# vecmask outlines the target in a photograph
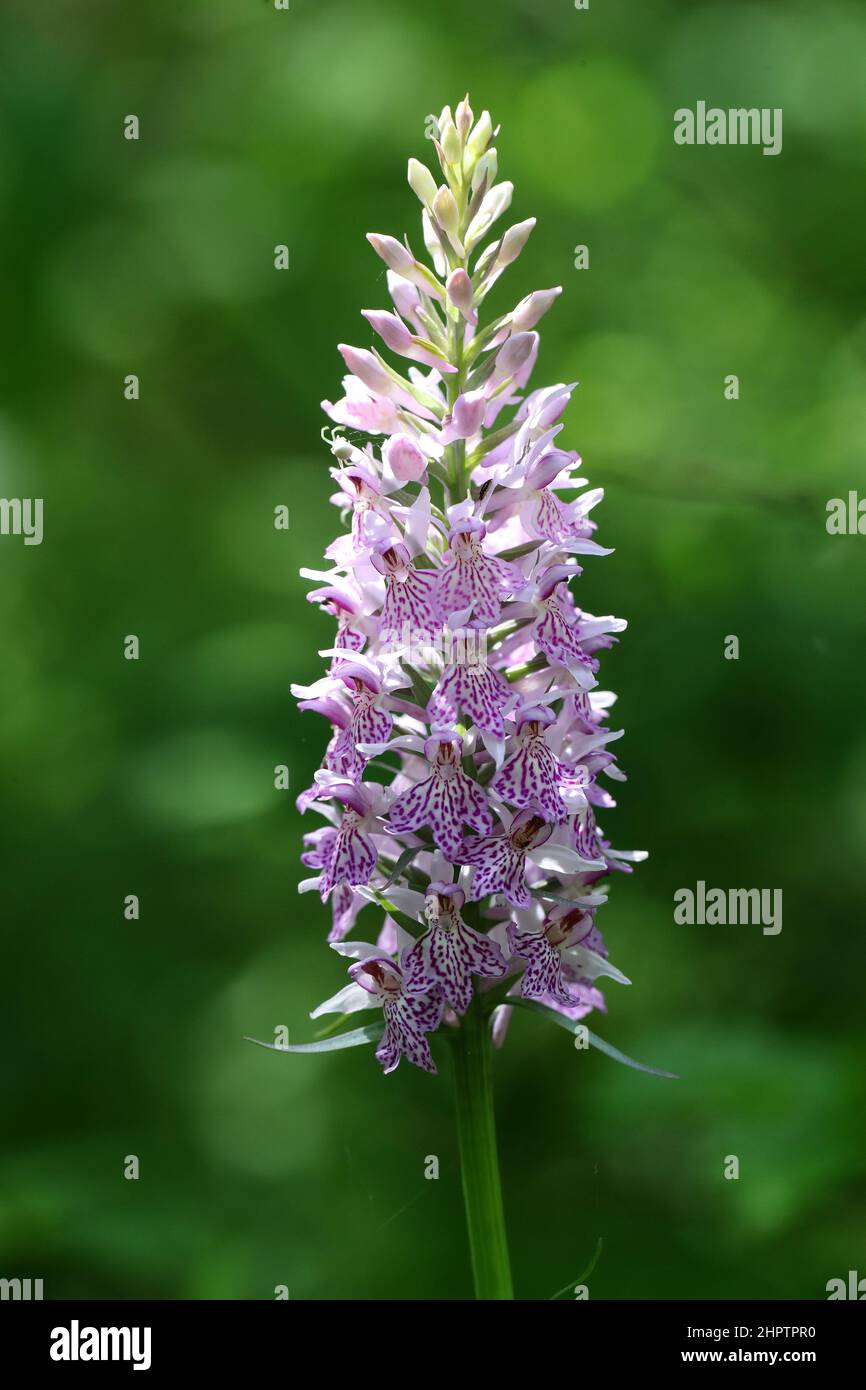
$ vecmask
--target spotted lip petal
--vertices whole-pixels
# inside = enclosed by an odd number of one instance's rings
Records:
[[[509,943],[514,954],[526,962],[525,970],[516,989],[522,997],[540,999],[550,998],[567,1007],[573,1007],[576,1001],[569,989],[563,974],[562,954],[551,942],[546,932],[535,933],[521,930],[513,925],[509,932]]]
[[[471,895],[473,902],[500,892],[513,907],[528,908],[532,901],[526,878],[526,863],[529,850],[549,837],[552,827],[545,825],[535,812],[521,812],[514,820],[508,832],[495,836],[472,836],[464,839],[460,851],[460,861],[475,868]]]
[[[470,927],[464,922],[455,901],[451,910],[439,914],[405,956],[408,979],[422,987],[432,979],[438,985],[446,1002],[462,1015],[469,1006],[473,995],[473,976],[491,979],[498,978],[507,972],[508,963],[494,940]]]
[[[376,1052],[386,1074],[394,1070],[403,1056],[422,1069],[432,1073],[437,1071],[425,1036],[439,1027],[445,1002],[438,993],[431,993],[426,986],[416,988],[407,980],[400,966],[386,954],[368,955],[348,968],[352,983],[360,986],[382,1006],[385,1022],[385,1031]]]
[[[490,789],[504,801],[521,808],[528,808],[534,805],[540,806],[549,822],[556,824],[564,822],[567,817],[567,808],[560,791],[561,773],[559,762],[544,739],[539,723],[529,720],[529,731],[518,748],[504,763],[490,784]]]
[[[444,883],[440,880],[433,880],[428,885],[425,900],[425,914],[430,925],[402,957],[410,987],[425,988],[433,980],[442,993],[443,999],[460,1013],[466,1012],[473,998],[473,975],[485,979],[499,979],[507,971],[507,961],[495,940],[467,925],[459,913],[467,896],[456,884]]]
[[[493,820],[483,789],[464,772],[459,762],[437,759],[432,764],[432,771],[427,779],[412,786],[393,803],[389,812],[390,824],[399,832],[415,831],[423,826],[430,826],[436,845],[450,856],[459,852],[464,822],[483,832],[492,830]]]
[[[505,731],[503,714],[512,697],[510,688],[502,674],[491,666],[478,664],[462,665],[454,663],[448,666],[439,681],[429,703],[428,710],[434,718],[449,722],[456,722],[461,713],[470,719],[479,729],[502,737]]]

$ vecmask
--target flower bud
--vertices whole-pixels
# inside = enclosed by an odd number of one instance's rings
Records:
[[[393,397],[394,391],[393,383],[372,353],[364,349],[359,349],[343,344],[338,344],[338,350],[343,357],[349,371],[371,390],[389,398]]]
[[[394,237],[387,235],[368,233],[366,238],[389,268],[410,279],[408,272],[415,270],[415,259],[407,248]]]
[[[561,286],[551,289],[532,292],[517,305],[511,316],[512,332],[519,333],[533,328],[540,319],[547,311],[561,292]]]
[[[428,167],[413,157],[408,160],[408,182],[418,198],[425,206],[429,206],[435,196],[437,185]]]
[[[442,373],[454,373],[457,369],[440,355],[430,351],[416,340],[399,317],[386,311],[375,311],[365,310],[361,312],[374,330],[391,350],[403,356],[437,369]]]
[[[401,482],[419,482],[424,478],[427,468],[427,462],[416,442],[407,435],[399,434],[391,437],[385,444],[382,451],[384,461],[390,468],[395,478]]]
[[[393,271],[389,269],[386,277],[390,295],[398,313],[405,318],[412,319],[417,313],[420,307],[420,302],[416,286]]]
[[[437,190],[433,202],[432,209],[433,215],[441,228],[451,237],[457,236],[459,220],[459,214],[456,202],[450,190],[444,185]]]
[[[490,383],[497,384],[518,373],[536,349],[538,338],[537,333],[525,332],[511,335],[498,353],[494,370],[490,379]]]
[[[467,149],[472,157],[477,159],[485,150],[493,133],[492,120],[489,113],[486,109],[482,114],[469,136],[467,142]]]
[[[465,142],[473,123],[473,113],[467,96],[458,104],[455,114],[455,122],[461,141]]]
[[[487,192],[477,213],[470,224],[465,239],[467,245],[473,243],[485,235],[490,226],[510,205],[514,185],[507,181],[496,185]]]
[[[478,390],[461,394],[455,402],[452,413],[452,423],[456,438],[467,438],[478,432],[483,421],[487,403],[484,390]]]
[[[477,314],[475,313],[473,292],[470,278],[465,270],[457,267],[451,274],[446,283],[446,293],[448,298],[455,306],[469,323],[473,324],[477,323]]]
[[[443,153],[448,164],[454,168],[459,167],[462,153],[460,138],[452,120],[440,128],[440,137]]]
[[[397,353],[405,355],[412,346],[412,335],[398,316],[384,311],[363,310],[362,313],[376,333],[381,337],[387,346]]]
[[[495,183],[498,167],[498,160],[496,148],[491,147],[481,157],[475,166],[472,176],[470,188],[473,196],[486,176],[487,188],[491,187]]]
[[[426,208],[422,212],[422,229],[425,246],[434,265],[437,275],[444,276],[447,271],[447,266],[440,237],[441,233]]]
[[[391,236],[372,233],[367,233],[367,239],[389,268],[437,299],[443,299],[443,291],[429,271],[417,262],[407,247]]]
[[[529,218],[523,222],[515,224],[504,233],[496,258],[497,267],[503,267],[512,263],[520,253],[536,223],[536,218]]]

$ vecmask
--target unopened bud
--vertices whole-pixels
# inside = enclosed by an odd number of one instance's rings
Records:
[[[516,334],[512,334],[498,353],[491,381],[498,383],[516,374],[534,352],[539,337],[530,331]]]
[[[473,122],[473,113],[467,96],[458,104],[455,114],[455,122],[461,141],[465,141]]]
[[[491,147],[480,158],[474,168],[470,185],[472,194],[474,194],[485,178],[488,189],[494,184],[498,169],[498,156],[495,148]]]
[[[478,432],[482,424],[487,406],[485,392],[480,389],[475,391],[466,393],[460,395],[454,405],[452,413],[452,428],[457,438],[467,438]]]
[[[398,316],[383,310],[376,311],[362,310],[362,314],[367,320],[375,331],[392,351],[405,355],[412,346],[412,336],[409,331]]]
[[[441,233],[437,230],[438,222],[435,226],[433,220],[426,207],[422,212],[422,224],[423,236],[426,248],[435,268],[437,275],[444,276],[447,270],[446,262],[440,237]]]
[[[398,313],[405,318],[412,319],[421,307],[417,289],[412,283],[388,269],[386,277],[390,295]]]
[[[400,482],[419,481],[424,477],[427,467],[427,462],[416,442],[407,435],[399,434],[391,437],[383,447],[383,458],[390,467],[395,478]]]
[[[444,185],[437,190],[433,200],[432,209],[433,214],[440,227],[450,236],[457,236],[459,220],[459,214],[456,202],[450,190]]]
[[[472,158],[477,158],[484,153],[493,132],[492,121],[489,112],[485,110],[472,130],[467,141],[467,148]]]
[[[484,198],[477,214],[472,220],[466,235],[467,244],[475,241],[485,234],[492,223],[507,209],[510,204],[513,191],[513,184],[507,181],[496,185],[488,191]]]
[[[462,149],[459,135],[452,120],[440,128],[440,136],[443,152],[447,163],[454,168],[459,167],[462,153]]]
[[[512,263],[519,255],[536,223],[536,218],[530,218],[522,222],[514,225],[506,230],[503,236],[496,260],[497,266],[506,266]]]
[[[473,324],[477,322],[477,315],[474,308],[474,300],[471,280],[466,270],[460,268],[453,270],[446,283],[446,292],[449,299],[468,322]]]
[[[531,293],[518,303],[511,316],[512,332],[519,333],[532,329],[540,319],[548,310],[561,292],[561,286],[551,289],[535,291]]]
[[[423,204],[429,206],[435,196],[437,186],[434,178],[429,169],[415,158],[410,158],[408,162],[408,181],[412,189]]]
[[[421,289],[439,299],[443,299],[443,291],[428,270],[421,264],[417,262],[408,248],[391,236],[372,233],[367,233],[367,239],[389,268]]]
[[[409,272],[414,270],[415,260],[410,251],[393,236],[371,233],[367,233],[367,239],[389,268],[409,279]]]
[[[359,349],[340,343],[338,349],[351,373],[372,391],[390,398],[394,395],[393,383],[372,353],[363,349]]]

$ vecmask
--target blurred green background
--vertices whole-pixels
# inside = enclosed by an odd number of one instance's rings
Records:
[[[45,498],[44,544],[0,538],[3,1003],[0,1275],[44,1277],[46,1297],[270,1298],[279,1283],[295,1298],[465,1297],[470,1293],[447,1059],[437,1080],[406,1067],[383,1080],[369,1048],[323,1057],[273,1056],[242,1041],[286,1024],[297,1041],[313,1035],[306,1012],[343,982],[317,899],[295,895],[302,824],[292,804],[321,759],[323,724],[296,712],[287,684],[316,678],[330,625],[305,603],[298,567],[317,564],[335,527],[318,402],[339,393],[338,340],[370,345],[359,310],[384,304],[383,270],[363,238],[368,229],[420,237],[405,159],[430,156],[423,119],[466,91],[500,123],[500,171],[516,185],[511,220],[539,217],[528,247],[494,292],[497,313],[535,287],[565,287],[544,325],[535,385],[579,379],[564,438],[607,492],[598,533],[616,555],[587,565],[580,596],[590,611],[625,615],[631,628],[603,665],[626,736],[617,747],[630,779],[605,824],[617,846],[649,848],[649,864],[616,882],[602,928],[633,988],[612,987],[597,1032],[635,1057],[682,1074],[674,1083],[629,1072],[527,1014],[516,1016],[496,1076],[503,1174],[518,1295],[546,1299],[582,1270],[603,1237],[590,1297],[824,1297],[827,1279],[866,1269],[864,1171],[863,846],[866,833],[866,538],[827,536],[825,502],[866,486],[866,321],[863,316],[866,10],[862,4],[598,3],[579,13],[568,0],[437,3],[235,0],[5,4],[0,21],[3,369],[0,411],[0,495]],[[784,108],[784,149],[675,147],[672,111],[697,102]],[[673,891],[696,883],[784,889],[784,931],[674,924]],[[291,765],[292,792],[273,790],[277,763]],[[140,895],[141,921],[124,921],[123,898]],[[124,400],[126,374],[140,375],[141,400]],[[128,633],[140,636],[140,661],[122,659]],[[278,504],[291,506],[291,530],[273,529]],[[740,376],[740,400],[723,399],[726,374]],[[140,1180],[123,1179],[125,1155],[140,1157]],[[139,142],[122,138],[128,113],[140,117]],[[723,659],[726,635],[739,635],[740,661]],[[290,271],[273,268],[278,243],[290,247]],[[438,1183],[422,1176],[429,1154],[441,1159]],[[722,1177],[729,1154],[740,1157],[740,1180]],[[590,247],[590,269],[573,268],[578,244]]]

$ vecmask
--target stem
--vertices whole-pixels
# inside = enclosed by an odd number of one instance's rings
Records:
[[[476,997],[464,1016],[454,1044],[456,1099],[461,1171],[476,1299],[511,1300],[513,1295],[498,1163],[492,1088],[492,1046],[488,1019],[482,1010],[481,1001]]]

